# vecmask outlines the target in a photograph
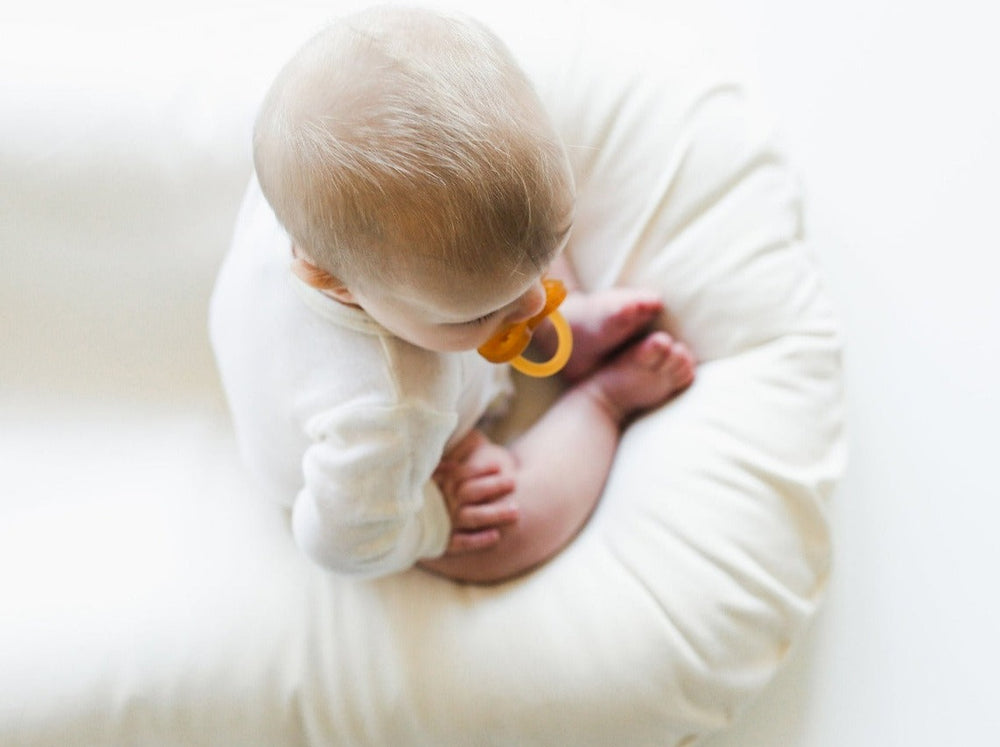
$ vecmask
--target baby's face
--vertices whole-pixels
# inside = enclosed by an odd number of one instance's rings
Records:
[[[545,292],[541,282],[542,272],[533,268],[497,278],[460,278],[454,271],[440,270],[423,275],[416,273],[409,279],[389,286],[352,288],[354,299],[372,318],[395,335],[421,348],[439,352],[453,352],[477,349],[506,325],[526,320],[540,312],[545,302]]]

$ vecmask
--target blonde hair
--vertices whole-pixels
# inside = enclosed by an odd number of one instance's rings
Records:
[[[292,239],[317,265],[349,284],[356,277],[396,278],[415,266],[407,258],[428,257],[463,272],[513,271],[527,262],[542,267],[551,257],[569,226],[574,189],[566,155],[533,88],[501,41],[477,21],[422,10],[382,7],[344,18],[312,38],[279,73],[259,112],[254,133],[254,164],[263,192]]]

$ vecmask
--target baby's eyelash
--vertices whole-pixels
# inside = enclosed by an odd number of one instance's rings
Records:
[[[469,326],[476,326],[484,324],[489,321],[496,316],[497,312],[495,311],[482,316],[464,323]]]

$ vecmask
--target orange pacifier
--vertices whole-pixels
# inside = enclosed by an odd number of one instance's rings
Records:
[[[543,279],[543,285],[546,295],[546,301],[542,310],[536,315],[527,320],[510,325],[502,329],[485,343],[477,349],[480,355],[492,363],[501,363],[510,362],[515,369],[524,374],[533,377],[546,377],[555,374],[565,366],[572,354],[572,333],[568,324],[557,308],[566,297],[567,293],[561,280]],[[546,318],[550,319],[556,331],[558,343],[555,353],[548,361],[540,362],[531,361],[522,355],[528,346],[535,328]]]

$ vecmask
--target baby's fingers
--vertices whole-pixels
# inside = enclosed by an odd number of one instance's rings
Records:
[[[446,495],[457,495],[461,485],[467,481],[480,479],[496,474],[500,471],[498,466],[490,466],[477,470],[470,469],[468,465],[442,461],[431,477]]]
[[[457,463],[462,463],[488,440],[482,432],[477,429],[474,429],[461,439],[461,441],[445,454],[445,460]]]
[[[456,514],[454,527],[455,531],[475,531],[498,527],[516,522],[519,517],[518,507],[512,499],[505,499],[486,503],[463,505]]]
[[[497,545],[500,539],[500,534],[497,529],[494,528],[471,532],[454,532],[451,536],[445,555],[462,555],[487,550]]]
[[[459,504],[474,504],[497,499],[512,492],[515,487],[514,478],[500,474],[487,474],[465,479],[458,486],[454,493]]]

